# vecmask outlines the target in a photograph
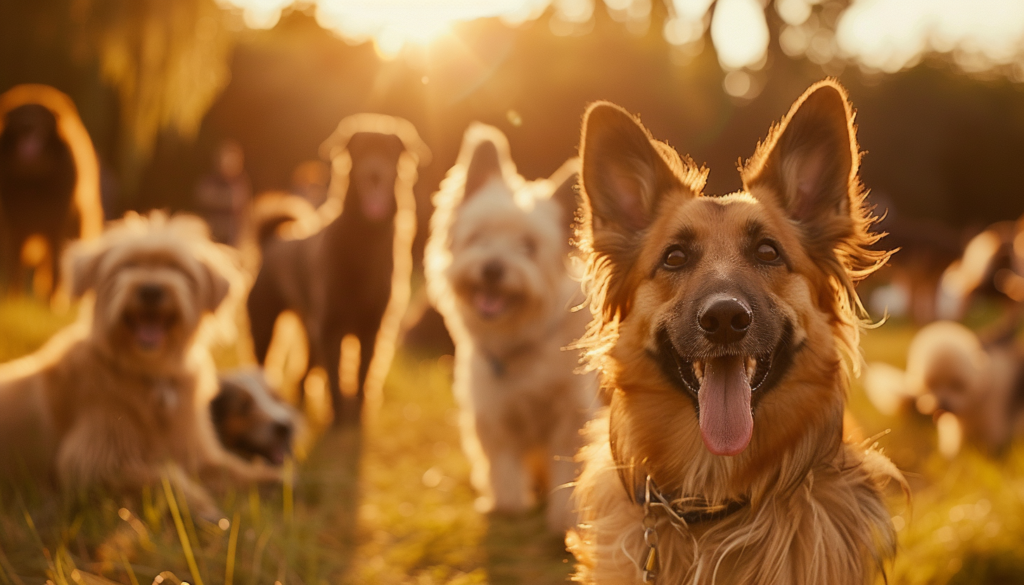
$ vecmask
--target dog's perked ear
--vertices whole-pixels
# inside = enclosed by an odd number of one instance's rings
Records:
[[[206,260],[202,262],[203,269],[206,275],[208,286],[204,300],[204,310],[214,312],[228,296],[231,288],[231,283],[210,260]]]
[[[474,122],[466,129],[457,162],[465,168],[464,197],[468,199],[493,178],[507,179],[516,175],[515,166],[511,159],[509,146],[507,138],[498,128],[477,122]]]
[[[580,202],[578,185],[581,167],[579,157],[574,157],[567,161],[550,176],[549,181],[556,186],[550,198],[557,203],[562,210],[563,224],[571,235],[576,222],[576,217]]]
[[[662,149],[656,146],[649,133],[634,117],[618,106],[607,102],[597,102],[589,107],[584,117],[581,143],[583,200],[591,213],[594,231],[609,229],[626,234],[632,234],[647,227],[651,222],[661,198],[666,192],[682,185],[662,156]]]
[[[743,182],[747,191],[767,203],[776,205],[801,226],[809,250],[829,252],[845,244],[868,245],[876,239],[868,232],[871,224],[863,207],[863,195],[858,176],[860,153],[856,139],[853,112],[844,89],[835,81],[825,80],[810,87],[794,104],[788,114],[761,145],[742,171]]]
[[[64,253],[63,264],[64,281],[68,283],[70,297],[79,298],[89,290],[94,288],[98,282],[100,264],[106,250],[94,242],[79,240],[72,244]]]
[[[493,178],[501,178],[502,174],[497,147],[492,141],[486,140],[476,145],[466,171],[465,196],[469,198]]]

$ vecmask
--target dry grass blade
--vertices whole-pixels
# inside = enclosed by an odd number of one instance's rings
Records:
[[[196,561],[177,502],[174,491],[168,478],[165,476],[162,480],[163,487],[172,515],[174,522],[184,554],[194,581],[196,585],[204,585]]]

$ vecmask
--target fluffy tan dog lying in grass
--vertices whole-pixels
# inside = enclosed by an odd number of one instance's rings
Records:
[[[222,305],[237,274],[227,256],[209,240],[206,226],[197,218],[154,213],[147,217],[131,214],[96,241],[76,245],[66,257],[66,271],[75,297],[95,290],[93,313],[59,333],[38,352],[0,367],[0,475],[54,476],[64,489],[75,492],[97,487],[128,494],[168,477],[179,487],[194,514],[208,518],[217,518],[217,507],[197,478],[213,474],[243,481],[272,481],[281,478],[277,470],[252,465],[226,452],[217,439],[207,406],[218,388],[215,369],[200,332],[204,317]]]

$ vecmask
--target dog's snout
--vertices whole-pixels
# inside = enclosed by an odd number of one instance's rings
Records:
[[[273,433],[275,437],[283,441],[290,441],[293,431],[293,426],[291,423],[283,422],[275,422],[273,425]]]
[[[139,286],[138,293],[139,300],[144,304],[152,305],[153,304],[157,304],[163,300],[165,291],[162,286],[151,284]]]
[[[499,282],[504,274],[504,267],[502,263],[496,260],[492,260],[485,264],[482,270],[482,275],[484,280],[489,283],[495,283]]]
[[[745,303],[734,297],[716,296],[707,301],[698,316],[698,323],[708,340],[717,344],[727,344],[739,341],[744,337],[752,322],[752,314],[749,308]]]

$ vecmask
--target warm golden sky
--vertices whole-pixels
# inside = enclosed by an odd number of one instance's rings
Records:
[[[382,55],[395,56],[406,46],[425,45],[449,30],[452,23],[484,17],[502,17],[512,23],[535,19],[549,6],[554,6],[555,20],[574,24],[588,21],[592,16],[595,2],[602,2],[627,26],[647,27],[652,2],[666,2],[674,16],[664,25],[664,38],[677,46],[699,41],[707,27],[724,70],[759,69],[770,41],[762,0],[718,0],[711,9],[712,0],[303,0],[314,5],[318,23],[351,41],[373,39]],[[868,69],[895,71],[914,64],[925,52],[952,53],[959,64],[969,70],[1017,62],[1024,79],[1024,0],[856,0],[839,18],[836,36],[817,24],[811,7],[822,0],[776,0],[774,7],[785,23],[779,42],[788,54],[805,54],[813,60],[824,62],[836,56],[852,58]],[[283,10],[295,0],[218,0],[223,5],[244,10],[245,23],[255,28],[273,27]]]

